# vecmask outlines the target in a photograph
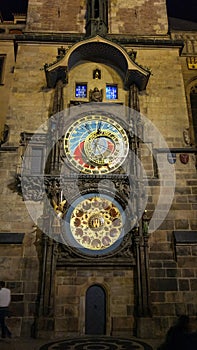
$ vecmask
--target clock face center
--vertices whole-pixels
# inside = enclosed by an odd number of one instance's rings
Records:
[[[114,153],[116,149],[116,144],[118,140],[117,136],[113,133],[106,130],[105,130],[100,133],[96,132],[91,133],[86,139],[84,145],[84,147],[85,153],[89,160],[97,164],[106,164],[110,163],[113,159]]]
[[[100,230],[104,225],[105,223],[104,217],[98,213],[91,215],[88,222],[89,227],[93,230],[96,231]]]

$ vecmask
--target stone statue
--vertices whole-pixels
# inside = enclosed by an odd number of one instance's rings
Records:
[[[103,96],[102,88],[100,91],[96,86],[93,90],[90,90],[89,97],[90,97],[90,101],[97,102],[102,102]]]
[[[189,128],[185,128],[183,131],[183,135],[184,141],[186,145],[191,146],[190,134],[189,133]]]

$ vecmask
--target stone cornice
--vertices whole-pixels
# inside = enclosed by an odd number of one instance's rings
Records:
[[[180,39],[173,39],[166,37],[168,36],[162,37],[144,37],[140,36],[140,37],[117,35],[108,34],[105,38],[109,40],[118,44],[125,45],[145,46],[164,47],[175,47],[182,48],[184,44],[184,41]],[[53,43],[70,43],[72,44],[87,39],[84,34],[72,33],[26,33],[19,35],[15,35],[15,40],[17,43],[22,42],[29,42],[34,43],[32,42]]]

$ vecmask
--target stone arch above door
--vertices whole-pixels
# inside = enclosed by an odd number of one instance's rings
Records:
[[[56,79],[62,76],[66,82],[65,74],[74,67],[79,64],[85,61],[96,62],[104,63],[115,68],[122,78],[125,88],[129,88],[130,85],[135,84],[139,90],[145,90],[150,74],[150,72],[140,66],[130,58],[127,52],[119,45],[115,43],[101,37],[98,35],[95,37],[81,41],[75,44],[68,50],[63,58],[54,64],[45,66],[45,70],[47,81],[48,87],[54,87],[56,83]]]

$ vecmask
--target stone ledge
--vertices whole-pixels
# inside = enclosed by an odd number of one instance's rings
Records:
[[[175,244],[197,244],[197,231],[173,231],[174,241]]]
[[[1,232],[0,235],[0,244],[22,244],[24,236],[24,233],[5,233]]]

